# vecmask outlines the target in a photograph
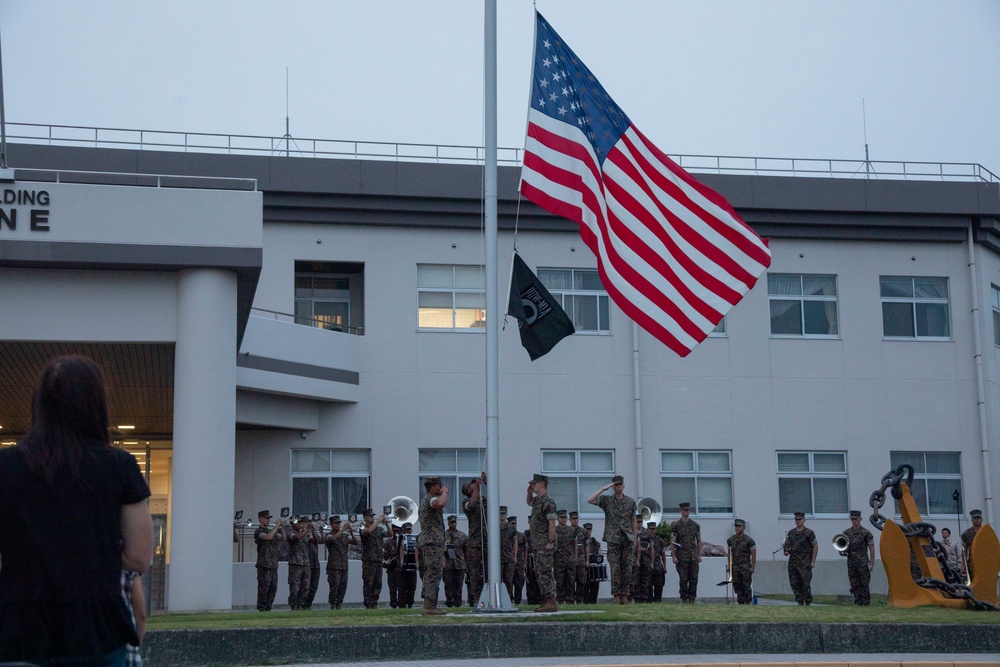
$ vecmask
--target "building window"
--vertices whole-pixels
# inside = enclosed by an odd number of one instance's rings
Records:
[[[460,515],[458,500],[462,498],[461,487],[464,483],[478,477],[485,469],[485,449],[479,448],[453,449],[419,449],[418,456],[419,479],[418,492],[415,498],[418,502],[426,493],[424,482],[428,476],[440,476],[443,482],[448,488],[448,502],[444,510],[445,515],[453,514]]]
[[[548,493],[556,503],[558,509],[577,511],[582,515],[589,514],[601,514],[599,510],[586,501],[592,493],[611,482],[615,470],[614,461],[614,452],[610,450],[543,450],[541,454],[542,458],[542,472],[549,477]]]
[[[891,466],[893,470],[903,463],[909,463],[914,469],[914,478],[911,492],[921,516],[942,515],[954,516],[963,513],[961,501],[962,483],[959,452],[926,452],[892,451],[890,455]],[[899,507],[897,502],[895,514],[899,515]],[[957,491],[959,501],[954,500]]]
[[[785,336],[838,336],[838,317],[836,275],[789,274],[774,273],[768,275],[768,287],[771,334]]]
[[[1000,347],[1000,288],[994,285],[991,288],[991,299],[994,334],[994,342],[995,346]]]
[[[841,514],[848,512],[848,500],[846,454],[842,452],[778,452],[777,457],[779,492],[779,510],[782,515],[791,515],[798,510],[812,515]]]
[[[362,333],[364,313],[363,294],[363,263],[295,261],[295,320],[297,324],[344,332]]]
[[[709,333],[709,337],[725,337],[727,333],[726,328],[726,318],[724,317],[720,321]]]
[[[679,515],[679,503],[690,502],[693,514],[733,514],[731,455],[729,451],[661,451],[661,479],[664,514]]]
[[[948,289],[948,279],[943,277],[880,276],[880,290],[883,319],[883,333],[885,337],[898,338],[923,338],[948,339],[950,335]]]
[[[292,513],[297,515],[319,513],[348,515],[359,514],[370,505],[370,450],[353,449],[293,449],[291,466],[292,478]]]
[[[485,327],[485,275],[483,266],[417,265],[418,305],[418,328],[459,331],[483,331]]]
[[[545,286],[555,298],[559,299],[561,305],[571,319],[577,332],[610,333],[610,304],[609,297],[596,270],[572,269],[540,269],[537,275]]]

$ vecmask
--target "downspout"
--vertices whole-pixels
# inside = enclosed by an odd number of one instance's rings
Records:
[[[981,316],[979,310],[978,284],[979,278],[975,258],[975,250],[972,227],[970,224],[967,236],[970,279],[972,298],[972,320],[974,336],[977,385],[977,397],[979,417],[981,451],[987,519],[988,523],[993,524],[993,514],[988,429],[986,410],[986,396],[984,376],[981,331]]]
[[[632,321],[632,347],[633,375],[634,407],[636,464],[636,489],[637,499],[645,497],[644,488],[642,456],[643,451],[642,436],[641,405],[641,394],[639,364],[639,337],[637,324]]]

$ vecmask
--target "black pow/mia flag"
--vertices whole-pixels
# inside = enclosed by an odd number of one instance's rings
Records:
[[[517,319],[522,345],[527,350],[532,361],[549,352],[561,339],[574,333],[575,329],[571,320],[561,306],[519,256],[516,252],[514,258],[509,302],[507,314]]]

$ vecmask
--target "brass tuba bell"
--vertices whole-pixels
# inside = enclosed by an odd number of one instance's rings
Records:
[[[393,527],[400,527],[407,522],[413,523],[418,509],[417,503],[413,499],[403,496],[399,496],[392,498],[385,506],[390,510],[386,516],[390,519]]]
[[[640,528],[645,526],[649,522],[653,522],[659,525],[662,515],[661,506],[653,497],[643,497],[637,503],[637,514],[641,515],[642,525]]]
[[[841,555],[845,555],[849,545],[849,538],[841,532],[832,537],[832,545]]]

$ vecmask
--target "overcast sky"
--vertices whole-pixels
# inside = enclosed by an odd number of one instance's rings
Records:
[[[483,3],[477,0],[316,2],[63,0],[55,1],[4,0],[0,5],[7,122],[282,136],[286,112],[286,66],[289,73],[289,113],[293,137],[439,144],[482,145]],[[1000,4],[997,0],[683,1],[538,0],[538,8],[642,131],[668,153],[752,156],[863,159],[865,138],[862,99],[867,113],[867,137],[873,160],[976,162],[1000,175]],[[533,30],[532,4],[526,0],[499,0],[499,145],[523,147]]]

